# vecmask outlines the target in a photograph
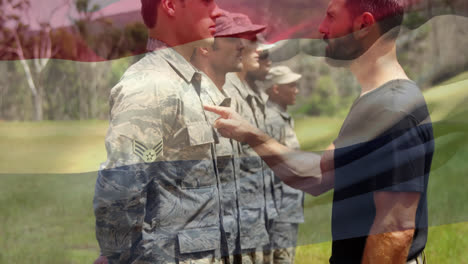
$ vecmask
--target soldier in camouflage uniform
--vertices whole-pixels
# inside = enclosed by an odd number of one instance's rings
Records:
[[[202,87],[207,89],[202,89],[201,98],[205,105],[221,105],[235,109],[236,102],[232,102],[231,97],[222,89],[225,82],[225,77],[228,72],[239,72],[242,68],[242,56],[243,45],[240,39],[235,37],[238,34],[250,31],[251,28],[237,26],[230,15],[227,11],[223,11],[223,14],[216,20],[216,26],[215,41],[211,47],[198,48],[192,57],[192,64],[206,74],[207,78],[203,78],[208,83]],[[217,142],[225,142],[224,148],[217,148],[217,159],[218,169],[221,180],[223,193],[222,197],[224,226],[228,226],[236,230],[227,236],[228,246],[228,250],[222,253],[228,256],[227,260],[232,263],[239,263],[237,256],[240,252],[240,224],[238,206],[240,168],[239,159],[239,146],[238,142],[220,136],[217,132],[216,136]],[[217,115],[207,111],[207,118],[213,123],[218,117]]]
[[[263,247],[269,244],[269,239],[266,225],[268,220],[274,218],[277,214],[272,191],[272,172],[251,147],[246,144],[240,144],[241,158],[240,196],[239,205],[241,216],[241,233],[242,263],[264,263]],[[231,73],[227,75],[226,82],[224,89],[236,99],[237,103],[237,111],[252,123],[265,130],[265,119],[264,106],[266,102],[266,95],[257,93],[249,87],[246,81],[246,75],[248,71],[259,69],[256,37],[258,33],[264,30],[265,26],[258,25],[255,31],[249,32],[240,36],[245,46],[242,56],[243,67],[242,71],[235,74]],[[245,25],[254,26],[248,17],[242,14],[233,14],[235,22],[240,25]]]
[[[207,74],[216,84],[219,90],[218,94],[230,95],[223,89],[226,79],[227,72],[239,72],[243,69],[242,58],[242,51],[244,47],[240,38],[246,36],[254,34],[259,31],[264,29],[264,27],[242,22],[239,17],[243,18],[242,15],[223,12],[223,15],[217,19],[217,31],[215,35],[215,42],[212,48],[202,48],[198,49],[192,60],[195,66]],[[256,178],[252,178],[250,170],[248,174],[242,173],[238,176],[237,191],[239,195],[239,210],[242,216],[240,226],[241,233],[240,242],[244,255],[235,255],[236,263],[245,263],[258,262],[262,261],[261,256],[263,256],[256,253],[256,249],[268,242],[264,223],[261,215],[253,215],[249,212],[263,207],[263,196],[258,202],[253,195],[262,182],[261,174]],[[234,99],[230,107],[234,109],[239,109],[239,101]],[[250,164],[252,157],[246,157],[242,164]],[[240,149],[240,144],[236,141],[234,147],[238,152]],[[213,123],[218,117],[217,115],[213,115]],[[238,154],[236,160],[239,161]],[[256,195],[262,195],[261,191],[260,193]]]
[[[142,0],[142,13],[151,38],[148,43],[149,53],[127,70],[117,85],[110,92],[110,126],[106,137],[107,161],[102,164],[95,187],[94,208],[96,219],[96,234],[101,250],[101,257],[94,263],[217,263],[220,259],[222,242],[226,240],[226,234],[233,231],[229,226],[224,226],[221,201],[223,193],[215,157],[222,144],[216,140],[212,126],[203,109],[202,93],[205,89],[206,79],[188,62],[196,46],[212,44],[215,20],[221,13],[214,2],[207,3],[202,0],[169,0],[172,5],[159,5],[159,1]]]
[[[268,134],[282,144],[292,149],[300,150],[300,146],[294,130],[294,121],[291,116],[287,113],[287,106],[295,104],[296,96],[298,92],[297,86],[297,82],[301,77],[301,75],[294,73],[286,66],[278,66],[270,69],[268,76],[267,74],[265,84],[269,98],[267,104],[267,117],[266,121]],[[273,222],[269,231],[272,248],[271,255],[271,262],[275,264],[289,264],[294,263],[295,249],[297,240],[298,224],[304,222],[303,207],[304,193],[283,183],[279,178],[275,177],[275,192],[279,209],[279,215]]]

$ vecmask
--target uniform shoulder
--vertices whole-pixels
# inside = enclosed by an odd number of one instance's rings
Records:
[[[267,119],[268,118],[274,118],[279,117],[281,116],[277,106],[269,100],[268,100],[265,105],[265,110]]]
[[[155,96],[159,97],[161,99],[167,97],[178,96],[177,87],[181,86],[181,80],[177,77],[175,72],[165,60],[157,56],[148,53],[147,55],[129,67],[120,80],[111,90],[111,97],[121,96],[130,99],[134,95],[142,93],[149,98]]]

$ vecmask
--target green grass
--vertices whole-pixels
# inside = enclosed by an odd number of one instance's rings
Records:
[[[70,174],[56,175],[46,174],[22,175],[18,174],[10,175],[0,175],[0,214],[2,219],[0,223],[0,263],[91,263],[98,253],[98,247],[94,237],[94,218],[92,210],[92,198],[96,173]]]
[[[92,209],[92,200],[97,169],[105,157],[104,138],[107,125],[106,121],[86,121],[82,122],[1,123],[0,124],[0,210],[0,263],[42,263],[46,264],[61,263],[92,263],[99,251],[94,232],[94,217]],[[91,173],[72,174],[87,171]]]
[[[94,234],[94,218],[92,208],[92,200],[97,169],[105,157],[104,139],[107,126],[106,121],[18,123],[4,122],[0,125],[0,263],[43,263],[52,264],[75,263],[92,263],[99,251]],[[468,74],[464,73],[442,85],[424,92],[435,124],[436,150],[428,194],[431,225],[427,250],[430,263],[467,263],[468,233],[467,187],[468,153],[466,130],[468,111]],[[307,196],[305,204],[306,222],[300,226],[299,244],[296,263],[327,263],[330,253],[330,227],[332,192],[318,197]],[[296,120],[296,130],[304,149],[317,151],[325,148],[336,137],[343,118],[305,117]]]
[[[97,171],[100,162],[104,161],[105,157],[105,153],[104,140],[107,127],[107,121],[83,121],[47,122],[34,123],[6,122],[0,123],[0,173],[78,173],[88,171]]]

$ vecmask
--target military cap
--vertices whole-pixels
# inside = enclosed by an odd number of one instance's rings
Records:
[[[287,84],[295,82],[299,80],[302,76],[301,74],[294,73],[289,67],[285,66],[277,66],[271,68],[267,76],[266,75],[266,79],[271,85],[278,84]]]
[[[251,33],[256,34],[264,30],[266,27],[265,25],[261,25],[253,24],[247,15],[239,13],[232,13],[224,11],[222,15],[216,19],[216,30],[215,37],[223,37],[232,36],[244,33]]]

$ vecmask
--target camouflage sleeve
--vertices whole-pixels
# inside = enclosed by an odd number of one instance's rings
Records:
[[[267,108],[267,113],[265,122],[266,124],[266,130],[267,134],[282,144],[285,145],[285,126],[284,122],[279,114],[278,114],[273,110]]]
[[[106,138],[107,161],[101,166],[96,183],[93,203],[96,220],[96,236],[100,246],[102,256],[116,256],[129,249],[132,245],[141,235],[145,213],[147,194],[147,187],[152,180],[149,171],[154,169],[155,162],[163,156],[163,139],[162,120],[159,109],[159,101],[154,84],[139,80],[128,85],[128,81],[119,83],[112,91],[110,99],[111,109],[110,125]]]

